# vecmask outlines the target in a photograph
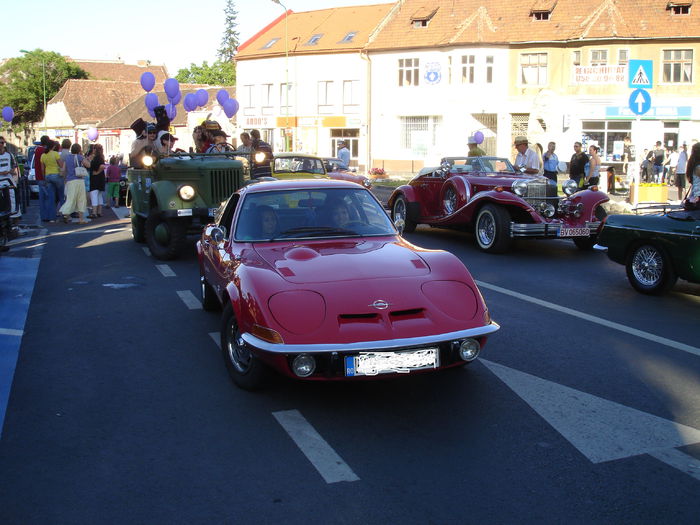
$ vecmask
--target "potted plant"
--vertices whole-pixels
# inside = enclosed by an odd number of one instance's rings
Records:
[[[370,176],[371,178],[376,180],[385,178],[386,173],[384,169],[383,168],[375,167],[370,170]]]

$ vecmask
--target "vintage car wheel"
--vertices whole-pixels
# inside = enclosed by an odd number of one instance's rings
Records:
[[[628,254],[626,268],[628,279],[633,288],[642,293],[653,295],[659,295],[667,292],[676,284],[677,277],[665,252],[651,244],[643,244],[637,246]]]
[[[230,302],[228,302],[222,315],[221,338],[221,347],[228,372],[235,384],[244,390],[253,390],[260,387],[264,382],[268,373],[267,367],[258,359],[252,353],[245,345],[240,335],[237,321]]]
[[[573,238],[573,242],[579,249],[584,251],[588,251],[592,250],[597,241],[597,235],[593,235],[588,237],[579,237]],[[597,206],[595,210],[595,215],[598,220],[603,221],[608,214],[602,206]]]
[[[475,226],[475,235],[479,248],[486,252],[493,253],[503,253],[507,251],[511,243],[511,239],[509,233],[511,218],[507,210],[500,206],[491,204],[487,204],[481,208],[477,216]]]
[[[135,242],[141,243],[145,242],[145,219],[133,212],[132,209],[131,224],[132,236]]]
[[[152,208],[149,213],[145,223],[145,239],[151,252],[157,259],[164,260],[170,260],[176,258],[183,248],[186,240],[186,223],[179,219],[164,219],[157,208]]]
[[[402,219],[404,222],[404,232],[411,233],[415,231],[416,227],[416,223],[410,220],[408,216],[408,211],[407,200],[403,195],[399,195],[394,202],[392,209],[392,220],[394,223],[398,219]]]
[[[200,277],[200,284],[201,298],[202,306],[205,311],[214,311],[220,309],[220,304],[213,289],[206,279],[202,274]]]
[[[450,215],[456,211],[458,207],[458,197],[456,192],[453,187],[448,187],[445,191],[443,199],[444,210],[446,215]]]

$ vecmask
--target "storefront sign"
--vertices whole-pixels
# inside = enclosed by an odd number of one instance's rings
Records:
[[[626,65],[607,65],[603,66],[575,66],[573,73],[573,84],[624,84],[627,79],[627,71],[628,69]]]
[[[244,117],[243,122],[243,128],[266,128],[275,127],[274,122],[272,117],[266,117]]]
[[[672,119],[687,120],[691,119],[692,111],[691,106],[665,106],[661,105],[651,107],[642,118],[647,119]],[[637,118],[630,107],[624,106],[606,106],[605,119],[633,119]]]

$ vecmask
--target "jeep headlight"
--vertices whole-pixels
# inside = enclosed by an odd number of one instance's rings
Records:
[[[151,167],[154,163],[154,159],[152,156],[148,155],[144,155],[142,159],[142,163],[144,167]]]
[[[527,194],[527,190],[528,186],[527,181],[520,179],[522,180],[517,180],[513,182],[512,187],[513,192],[517,195],[522,197]]]
[[[190,185],[183,185],[178,189],[178,193],[181,199],[185,201],[190,201],[194,199],[196,193],[194,188]]]
[[[562,183],[562,188],[563,192],[567,195],[571,195],[577,192],[578,190],[578,185],[575,180],[571,179]]]
[[[255,162],[259,164],[263,163],[266,159],[267,154],[263,151],[258,151],[257,153],[256,151],[254,158]]]

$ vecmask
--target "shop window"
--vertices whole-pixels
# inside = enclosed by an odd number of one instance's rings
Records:
[[[600,155],[603,162],[621,162],[623,144],[625,136],[631,135],[632,123],[629,121],[582,121],[582,143],[587,154],[589,145],[595,144],[600,147]]]
[[[521,85],[543,86],[547,84],[547,53],[524,53],[520,55],[520,81]]]

